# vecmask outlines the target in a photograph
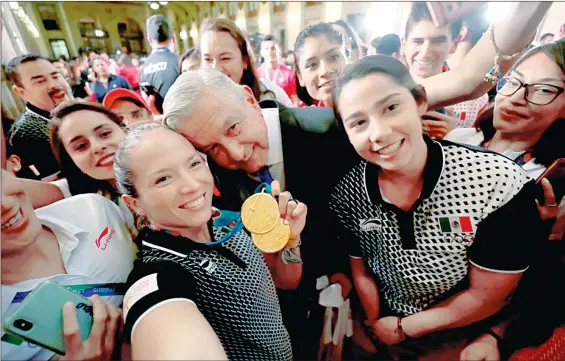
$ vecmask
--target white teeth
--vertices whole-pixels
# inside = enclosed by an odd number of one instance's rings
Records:
[[[99,163],[99,165],[104,166],[108,165],[112,163],[113,163],[114,159],[114,156],[110,156],[112,157],[107,158],[102,162]]]
[[[204,201],[204,195],[203,195],[194,201],[184,205],[183,206],[182,208],[191,209],[195,208],[201,205]]]
[[[415,62],[419,65],[423,67],[431,67],[433,65],[433,61],[424,61],[415,59],[414,62]]]
[[[375,149],[378,147],[375,145],[373,145],[372,148],[373,151],[378,153],[382,155],[387,155],[397,150],[400,146],[402,142],[402,141],[403,140],[399,141],[390,145],[380,149]]]
[[[22,219],[22,215],[21,211],[18,211],[18,213],[6,222],[3,225],[2,223],[1,229],[4,230],[16,224]]]

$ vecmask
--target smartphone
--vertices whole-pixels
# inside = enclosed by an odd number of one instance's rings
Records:
[[[148,97],[154,94],[155,98],[155,105],[160,113],[161,114],[163,114],[163,104],[164,100],[163,98],[154,86],[148,83],[142,83],[140,84],[140,88]]]
[[[25,298],[18,308],[5,318],[3,322],[3,328],[8,333],[20,337],[29,342],[62,355],[66,352],[64,339],[62,310],[64,304],[70,301],[76,306],[82,340],[86,340],[90,333],[93,321],[92,306],[90,300],[69,290],[57,283],[49,281],[44,281]]]
[[[546,178],[551,184],[555,195],[556,203],[559,204],[561,200],[565,195],[565,158],[559,158],[550,165],[544,172],[544,173],[537,178],[536,183],[540,184],[543,179]],[[543,206],[544,200],[543,190],[540,185],[539,190],[538,199]]]
[[[467,14],[473,10],[485,5],[488,2],[476,2],[426,2],[430,14],[435,26],[440,28],[453,23],[463,18]]]

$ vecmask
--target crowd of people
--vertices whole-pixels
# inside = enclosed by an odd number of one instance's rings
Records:
[[[443,27],[437,27],[425,3],[414,2],[402,36],[390,33],[365,45],[347,21],[309,25],[296,36],[293,49],[284,55],[276,35],[261,36],[254,48],[246,32],[229,19],[212,18],[202,23],[197,46],[181,55],[174,53],[175,37],[166,17],[157,14],[147,19],[147,39],[153,51],[140,63],[126,43],[117,57],[91,51],[69,63],[35,54],[18,55],[6,66],[6,75],[26,107],[16,120],[2,118],[2,318],[15,310],[27,294],[47,279],[75,289],[90,287],[96,331],[80,342],[75,313],[61,310],[67,355],[55,355],[53,351],[6,334],[2,338],[2,360],[83,359],[145,359],[321,360],[362,359],[511,360],[565,359],[565,177],[547,179],[565,157],[565,38],[546,34],[534,45],[534,34],[552,3],[536,2],[513,3],[507,17],[489,25],[479,9]],[[268,233],[269,212],[288,233],[289,242],[274,253],[257,247],[257,234]],[[261,218],[253,227],[242,215],[247,206]],[[273,210],[257,200],[268,194]]]

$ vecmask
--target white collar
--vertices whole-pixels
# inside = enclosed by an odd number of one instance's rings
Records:
[[[266,166],[268,166],[284,162],[283,161],[283,156],[282,139],[280,121],[279,116],[279,112],[277,108],[268,108],[266,109],[261,109],[263,117],[265,121],[267,127],[268,133],[269,147]]]
[[[78,245],[81,238],[89,234],[89,232],[77,226],[58,217],[50,215],[46,213],[42,214],[41,209],[36,210],[36,214],[41,224],[51,229],[57,238],[60,248],[63,262],[66,266],[72,252]]]

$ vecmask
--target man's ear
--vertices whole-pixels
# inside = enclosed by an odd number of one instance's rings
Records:
[[[13,88],[14,93],[15,93],[21,97],[23,97],[25,93],[25,89],[14,84],[12,90]]]
[[[254,94],[252,90],[249,86],[245,85],[243,85],[243,92],[246,102],[250,105],[257,111],[261,114],[261,109],[259,105],[259,103],[256,99]]]

